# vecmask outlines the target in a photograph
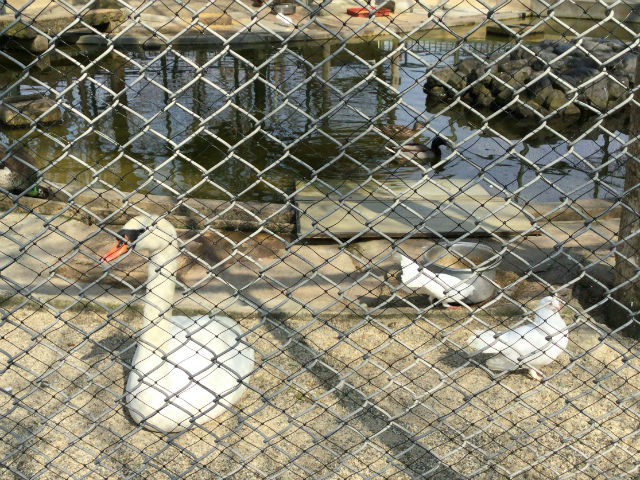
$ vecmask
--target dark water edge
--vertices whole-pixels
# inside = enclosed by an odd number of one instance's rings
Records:
[[[80,67],[58,59],[49,70],[32,74],[15,93],[47,93],[45,87],[64,94],[63,122],[37,131],[9,130],[0,132],[3,142],[25,141],[45,171],[46,179],[60,183],[74,182],[99,187],[206,198],[285,202],[295,189],[295,181],[338,181],[398,178],[415,181],[426,174],[439,178],[480,178],[489,191],[518,195],[519,199],[542,201],[584,197],[609,198],[621,191],[628,115],[623,112],[598,124],[596,117],[553,121],[536,133],[539,125],[503,115],[487,123],[480,116],[460,106],[442,105],[427,99],[422,90],[426,68],[449,64],[469,54],[489,54],[510,45],[505,39],[486,39],[481,31],[460,41],[469,25],[452,33],[437,31],[421,33],[397,56],[397,42],[385,37],[340,44],[333,42],[291,43],[286,50],[275,46],[256,46],[226,51],[174,48],[164,51],[131,50],[108,53],[98,50],[65,49],[84,65],[97,58],[98,62],[84,73]],[[428,130],[415,140],[427,143],[438,133],[458,145],[455,153],[445,148],[445,160],[434,166],[389,162],[388,141],[376,127],[387,124],[412,125],[417,118],[426,123]],[[0,81],[7,88],[16,75],[0,66]],[[558,35],[550,24],[541,39]],[[605,26],[600,34],[625,36],[625,32],[609,32]]]

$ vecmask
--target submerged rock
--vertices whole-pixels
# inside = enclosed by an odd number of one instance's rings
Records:
[[[54,101],[46,97],[38,95],[29,95],[10,98],[5,99],[0,107],[0,123],[9,127],[18,128],[29,127],[37,118],[37,123],[42,124],[50,124],[60,121],[62,116],[61,112]]]

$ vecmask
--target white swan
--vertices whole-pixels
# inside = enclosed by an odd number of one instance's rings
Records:
[[[121,241],[100,259],[106,263],[124,254],[129,248],[146,249],[150,253],[146,294],[144,298],[143,323],[126,388],[126,405],[134,421],[148,428],[163,432],[183,431],[194,423],[206,423],[221,414],[242,396],[254,364],[254,351],[243,342],[241,329],[231,318],[219,315],[204,315],[196,317],[171,316],[179,252],[175,228],[167,221],[154,216],[138,216],[126,223],[119,234],[126,241]]]
[[[475,287],[467,283],[452,275],[444,273],[435,273],[400,253],[401,261],[401,281],[408,287],[412,289],[417,289],[424,288],[428,295],[431,302],[442,300],[442,306],[449,308],[455,308],[448,302],[459,302],[464,301],[474,293]]]
[[[559,312],[562,307],[562,303],[556,296],[547,296],[540,300],[535,310],[533,322],[499,334],[491,330],[483,331],[476,331],[468,340],[468,347],[473,350],[472,355],[479,353],[496,354],[487,361],[488,368],[495,371],[504,371],[519,368],[528,368],[530,376],[541,381],[544,377],[536,368],[549,364],[565,350],[568,344],[568,333],[567,326]]]

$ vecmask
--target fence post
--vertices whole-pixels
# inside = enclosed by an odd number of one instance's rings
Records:
[[[624,188],[625,193],[621,200],[623,207],[620,222],[618,238],[621,243],[616,249],[615,276],[615,284],[617,288],[613,294],[615,301],[610,303],[609,312],[607,323],[614,328],[620,327],[631,321],[624,332],[635,337],[640,337],[640,320],[637,313],[640,309],[640,256],[640,143],[638,139],[640,132],[640,91],[636,90],[634,97],[636,103],[632,104],[629,131],[629,142]],[[635,81],[635,88],[640,84],[640,57],[636,62]]]

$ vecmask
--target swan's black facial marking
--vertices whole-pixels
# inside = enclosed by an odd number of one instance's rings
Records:
[[[118,240],[118,246],[121,246],[126,243],[130,245],[135,243],[139,236],[145,231],[144,227],[139,229],[121,229],[118,233],[119,236],[124,238],[126,240]]]

